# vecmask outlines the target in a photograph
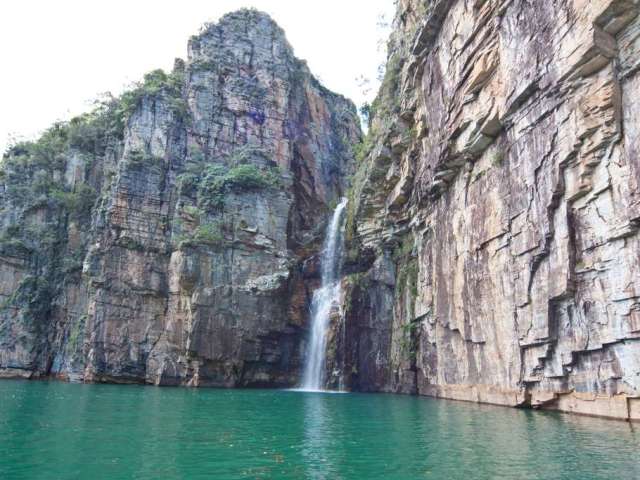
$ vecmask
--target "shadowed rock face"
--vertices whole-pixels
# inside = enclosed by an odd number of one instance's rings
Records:
[[[353,389],[396,391],[510,405],[525,405],[640,420],[640,117],[640,3],[635,0],[618,0],[535,2],[512,0],[404,0],[399,3],[385,81],[377,101],[365,158],[359,163],[351,201],[348,228],[349,275],[345,280],[345,332],[336,333],[335,362],[345,365]]]
[[[344,192],[351,167],[351,145],[360,139],[359,124],[353,103],[323,88],[295,56],[282,31],[266,14],[245,10],[229,14],[190,39],[188,61],[177,61],[173,74],[153,73],[133,95],[113,102],[97,117],[53,128],[38,143],[16,146],[4,160],[1,221],[3,232],[0,265],[0,376],[29,376],[53,375],[76,380],[224,386],[292,385],[298,379],[302,342],[310,294],[318,278],[312,271],[305,273],[304,264],[321,246],[323,223],[334,204]],[[80,215],[72,207],[82,192],[88,195]]]

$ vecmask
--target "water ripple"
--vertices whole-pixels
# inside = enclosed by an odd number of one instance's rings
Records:
[[[189,389],[101,385],[76,385],[60,383],[0,381],[0,479],[46,478],[225,479],[419,479],[640,479],[640,436],[633,424],[545,412],[536,412],[413,397],[376,394],[335,395],[294,391]]]

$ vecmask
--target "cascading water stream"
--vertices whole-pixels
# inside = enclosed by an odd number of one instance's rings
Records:
[[[326,231],[321,260],[321,287],[314,292],[312,301],[311,312],[312,322],[308,350],[301,389],[315,391],[324,389],[327,337],[327,330],[329,325],[331,311],[334,305],[339,301],[341,293],[341,284],[339,276],[339,270],[342,251],[342,216],[348,200],[344,197],[337,206]]]

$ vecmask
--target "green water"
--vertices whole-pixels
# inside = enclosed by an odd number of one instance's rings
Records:
[[[45,479],[120,479],[240,479],[247,478],[300,479],[304,478],[335,479],[640,479],[640,425],[552,413],[526,411],[407,396],[352,394],[319,394],[269,390],[238,390],[190,389],[103,385],[83,385],[48,382],[0,381],[0,479],[40,478]]]

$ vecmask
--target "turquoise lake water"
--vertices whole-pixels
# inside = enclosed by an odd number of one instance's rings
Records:
[[[417,397],[376,394],[329,394],[271,390],[233,390],[162,388],[137,386],[85,385],[50,382],[0,381],[0,479],[317,479],[640,479],[640,425],[553,413],[520,410]]]

